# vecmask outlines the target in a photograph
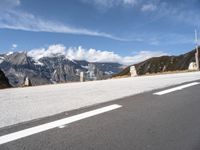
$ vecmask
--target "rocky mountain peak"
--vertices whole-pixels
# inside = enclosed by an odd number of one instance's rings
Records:
[[[58,54],[52,55],[44,55],[36,57],[29,55],[28,56],[26,52],[13,52],[15,53],[11,53],[8,55],[0,55],[2,57],[1,61],[0,66],[5,73],[9,80],[12,86],[19,86],[23,85],[25,76],[28,76],[32,83],[32,85],[36,85],[56,83],[65,82],[79,81],[80,77],[80,72],[84,72],[86,74],[91,74],[91,70],[89,70],[89,64],[94,64],[95,68],[92,75],[96,77],[91,79],[102,79],[110,77],[111,74],[114,73],[121,71],[121,65],[117,63],[97,63],[93,62],[93,63],[85,61],[86,60],[80,61],[73,60],[66,58],[66,56],[62,54],[56,55]],[[90,80],[90,76],[88,76],[88,80]]]
[[[30,63],[30,59],[28,57],[26,52],[14,52],[14,53],[7,55],[5,55],[5,60],[11,64],[14,65],[26,65]]]

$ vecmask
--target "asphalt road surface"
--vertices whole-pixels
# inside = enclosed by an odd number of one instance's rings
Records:
[[[185,83],[182,85],[176,85],[176,86],[149,92],[113,101],[60,114],[50,117],[35,120],[28,122],[6,127],[0,129],[0,150],[200,150],[200,81],[194,81],[196,82]]]

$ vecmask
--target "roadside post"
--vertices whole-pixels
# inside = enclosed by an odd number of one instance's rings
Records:
[[[131,77],[134,77],[138,75],[136,70],[135,66],[130,66],[130,71]]]
[[[80,72],[80,82],[84,82],[84,72]]]

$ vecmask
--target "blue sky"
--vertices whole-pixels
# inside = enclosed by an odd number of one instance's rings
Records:
[[[42,51],[46,53],[53,48],[60,49],[68,54],[69,49],[74,52],[69,55],[75,55],[73,58],[85,59],[93,61],[97,61],[116,60],[125,64],[133,63],[153,56],[158,56],[166,54],[175,55],[184,53],[194,48],[194,29],[200,29],[200,0],[111,0],[0,0],[0,52],[3,53],[10,51],[20,51],[24,50],[29,51],[36,55]],[[90,59],[94,56],[97,59]]]

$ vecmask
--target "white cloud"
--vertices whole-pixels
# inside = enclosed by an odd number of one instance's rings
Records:
[[[171,23],[181,23],[179,22],[186,23],[188,25],[192,25],[192,27],[197,26],[199,26],[200,22],[200,19],[199,10],[195,8],[191,8],[191,4],[194,4],[190,1],[184,1],[184,3],[182,3],[179,5],[174,5],[168,2],[159,2],[161,3],[157,4],[159,6],[155,9],[157,10],[155,15],[154,16],[155,19],[153,20],[155,21],[162,18],[166,18],[171,20]]]
[[[56,55],[64,55],[67,57],[66,58],[74,60],[85,60],[91,62],[116,62],[127,65],[134,64],[145,60],[152,57],[156,57],[164,55],[168,55],[166,53],[159,51],[141,51],[138,53],[134,55],[128,56],[124,56],[124,57],[117,54],[112,51],[98,50],[90,48],[91,49],[85,49],[80,46],[78,47],[73,47],[67,48],[64,46],[60,44],[56,44],[58,45],[52,45],[45,49],[45,48],[38,49],[34,49],[28,52],[28,55],[32,57],[36,60],[37,60],[43,57],[52,57]]]
[[[114,53],[115,52],[105,51],[104,51],[93,49],[92,48],[87,50],[83,48],[80,45],[77,49],[76,47],[67,49],[66,53],[66,57],[71,59],[78,60],[86,60],[90,62],[117,62],[121,59],[119,55]]]
[[[12,8],[20,5],[20,0],[1,0],[0,3],[0,11],[10,9]]]
[[[161,56],[168,55],[168,54],[161,51],[140,51],[140,52],[132,56],[130,56],[122,57],[122,64],[126,64],[128,65],[137,63],[153,57],[157,57]]]
[[[152,38],[148,41],[150,41],[149,44],[151,45],[155,45],[156,46],[160,44],[160,41],[156,38]]]
[[[86,35],[107,38],[120,41],[135,41],[134,39],[128,40],[130,39],[124,39],[107,33],[96,31],[91,30],[83,28],[78,28],[60,23],[59,22],[55,22],[45,19],[41,18],[29,13],[15,9],[15,7],[20,5],[20,0],[3,0],[0,4],[8,5],[10,7],[5,7],[6,11],[0,13],[0,28],[7,29],[22,30],[26,31],[41,32],[63,33],[67,34]]]
[[[105,33],[96,31],[94,31],[82,28],[77,28],[65,25],[61,23],[55,22],[54,22],[36,17],[32,14],[27,13],[18,11],[8,11],[10,12],[0,16],[0,28],[4,28],[18,30],[30,31],[39,32],[43,32],[62,33],[71,34],[84,35],[95,36],[99,37],[103,37],[121,41],[130,41],[130,40],[117,37],[110,34]]]
[[[144,4],[141,9],[143,12],[152,11],[156,10],[157,6],[153,4]]]
[[[133,5],[137,4],[138,0],[82,0],[83,2],[95,4],[97,6],[101,6],[109,8],[116,6],[135,6]]]
[[[123,3],[129,5],[129,4],[133,5],[137,3],[137,0],[123,0]]]
[[[18,45],[16,44],[12,44],[12,49],[14,49],[18,47]]]
[[[43,48],[38,49],[34,49],[28,52],[28,55],[32,57],[36,60],[37,60],[43,57],[52,57],[56,55],[66,55],[66,47],[60,44],[56,44],[58,45],[50,45],[47,49]]]

